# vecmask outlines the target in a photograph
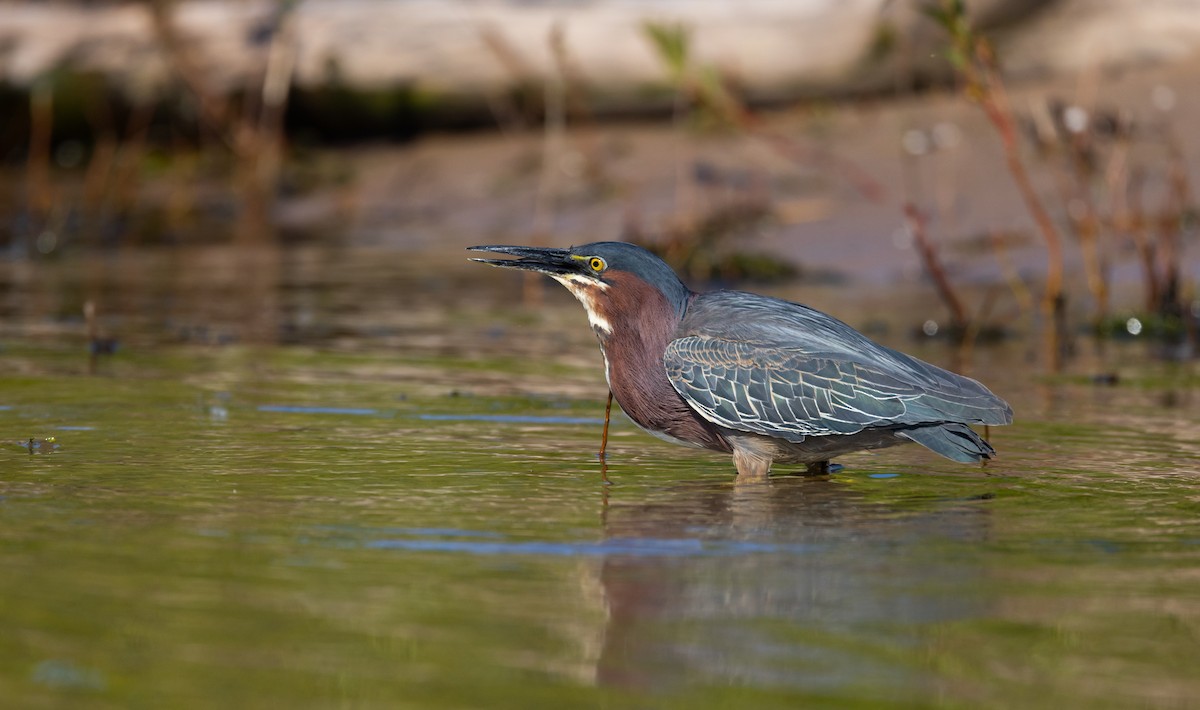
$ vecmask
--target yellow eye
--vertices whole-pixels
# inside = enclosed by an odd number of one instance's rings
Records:
[[[596,272],[602,272],[607,266],[606,262],[601,257],[590,257],[588,264],[591,269]]]

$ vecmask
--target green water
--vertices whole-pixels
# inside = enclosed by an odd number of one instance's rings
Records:
[[[729,459],[663,444],[616,420],[605,487],[595,457],[604,394],[594,352],[573,341],[549,366],[517,357],[493,361],[293,348],[129,347],[87,375],[77,345],[53,340],[30,346],[9,341],[0,357],[0,691],[4,707],[754,707],[806,705],[865,707],[1195,707],[1200,690],[1200,425],[1191,366],[1149,365],[1138,349],[1114,355],[1123,380],[1115,387],[1040,378],[1016,356],[984,352],[977,373],[1013,402],[1018,424],[992,433],[1001,457],[983,469],[945,461],[913,446],[847,457],[844,471],[826,478],[781,477],[764,486],[734,487]]]

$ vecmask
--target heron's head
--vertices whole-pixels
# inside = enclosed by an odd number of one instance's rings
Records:
[[[584,306],[594,329],[603,334],[611,334],[615,324],[639,326],[636,321],[652,311],[644,307],[661,296],[677,320],[682,316],[691,293],[666,263],[650,252],[633,244],[621,242],[597,242],[567,249],[500,245],[470,247],[469,250],[511,255],[518,259],[472,259],[493,266],[535,271],[549,275],[570,290]]]

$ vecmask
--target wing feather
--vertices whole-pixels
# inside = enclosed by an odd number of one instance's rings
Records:
[[[798,442],[809,436],[851,434],[877,426],[898,427],[948,422],[1002,424],[1011,422],[1011,408],[979,383],[874,343],[841,322],[797,304],[736,292],[718,292],[698,297],[689,308],[676,339],[669,344],[663,358],[667,376],[681,396],[706,419],[732,429],[764,434]]]

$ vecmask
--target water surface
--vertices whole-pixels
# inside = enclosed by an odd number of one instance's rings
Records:
[[[984,468],[953,464],[912,446],[846,457],[844,471],[829,477],[781,477],[764,486],[734,487],[728,458],[669,446],[616,419],[605,487],[596,458],[603,389],[593,367],[514,361],[501,374],[447,357],[439,363],[384,352],[349,354],[317,349],[186,346],[116,354],[88,377],[76,346],[8,344],[0,398],[0,692],[13,707],[136,707],[237,706],[528,707],[536,705],[783,706],[806,700],[836,705],[974,707],[1185,707],[1200,695],[1194,660],[1200,640],[1200,454],[1190,366],[1148,365],[1134,345],[1109,355],[1125,375],[1117,387],[1098,387],[1080,379],[1009,376],[996,383],[1018,412],[1017,425],[992,432],[1001,457]],[[1023,371],[1001,352],[980,355],[991,373]]]

